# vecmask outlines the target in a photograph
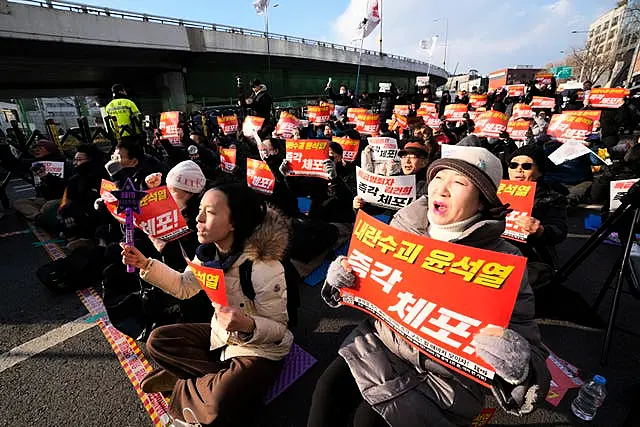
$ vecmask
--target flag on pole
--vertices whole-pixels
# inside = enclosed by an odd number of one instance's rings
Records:
[[[361,33],[363,39],[369,36],[381,21],[378,0],[367,0],[366,17],[359,23],[358,29]]]
[[[433,37],[432,35],[432,43],[427,53],[429,57],[432,57],[438,41],[439,37],[438,35],[434,35]]]
[[[254,1],[253,6],[255,7],[256,11],[257,14],[260,15],[264,14],[269,5],[269,0],[258,0]]]

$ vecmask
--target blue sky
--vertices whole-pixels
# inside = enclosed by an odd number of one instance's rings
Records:
[[[503,67],[524,64],[543,66],[563,58],[559,51],[584,46],[585,34],[571,34],[571,30],[586,30],[592,20],[615,5],[615,0],[460,0],[451,1],[431,0],[382,0],[384,52],[428,60],[418,46],[420,39],[429,39],[436,34],[441,38],[432,58],[433,63],[442,66],[444,51],[445,19],[433,22],[437,18],[448,18],[447,70],[452,73],[457,65],[458,74],[474,67],[484,74]],[[362,19],[366,0],[271,0],[272,6],[278,2],[279,7],[271,9],[269,22],[271,32],[352,45],[358,21]],[[251,0],[86,0],[91,4],[113,8],[257,29],[263,29],[263,18],[255,14]],[[365,48],[377,49],[377,31],[365,41]]]

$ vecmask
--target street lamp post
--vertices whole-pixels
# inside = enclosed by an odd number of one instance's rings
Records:
[[[434,22],[438,22],[444,20],[445,22],[445,34],[444,51],[443,64],[443,68],[446,72],[447,47],[448,49],[448,17],[444,17],[442,18],[438,18],[433,21]]]
[[[269,8],[267,7],[264,14],[265,18],[265,31],[266,35],[267,53],[267,79],[270,90],[274,90],[271,86],[271,65],[270,50],[269,27]],[[276,8],[280,5],[278,2],[271,7]]]

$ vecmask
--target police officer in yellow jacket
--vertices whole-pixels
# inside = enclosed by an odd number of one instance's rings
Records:
[[[113,100],[106,106],[106,111],[107,115],[116,119],[118,132],[120,137],[134,137],[140,135],[142,132],[140,116],[140,112],[134,102],[127,98],[127,93],[123,85],[119,84],[112,85]],[[115,132],[115,127],[112,123],[114,129],[110,129]]]

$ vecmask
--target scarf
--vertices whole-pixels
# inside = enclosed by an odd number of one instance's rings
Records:
[[[436,240],[450,242],[459,239],[467,228],[479,220],[482,216],[481,214],[477,214],[467,219],[459,222],[443,225],[438,225],[430,221],[428,228],[428,233],[430,237]]]
[[[196,255],[199,260],[201,260],[204,266],[223,270],[224,272],[228,271],[242,254],[241,251],[226,253],[228,254],[220,254],[215,244],[211,243],[200,245],[196,250]]]

